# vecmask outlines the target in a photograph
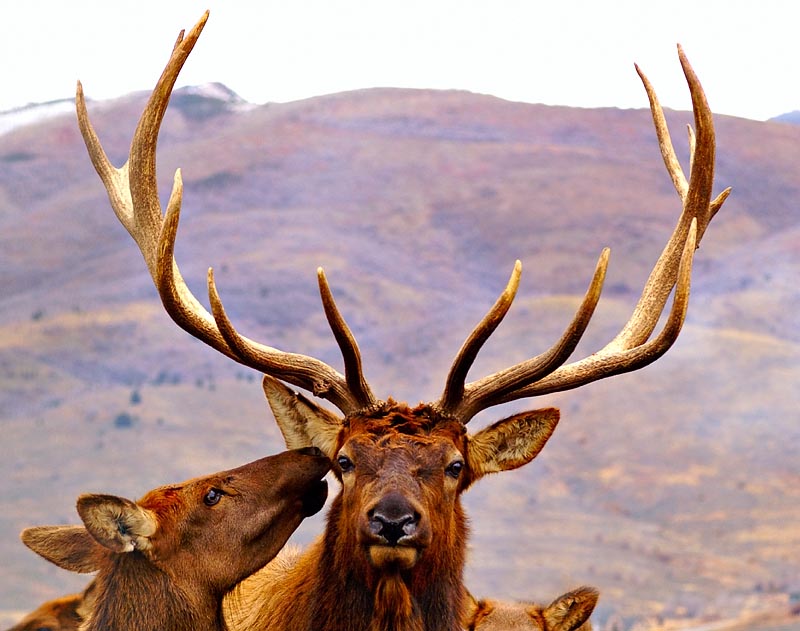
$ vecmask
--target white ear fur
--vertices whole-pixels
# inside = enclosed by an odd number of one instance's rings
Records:
[[[283,434],[287,449],[295,449],[313,446],[319,448],[329,459],[334,456],[343,421],[336,415],[289,388],[281,382],[265,374],[262,382],[262,386],[279,428]]]
[[[87,494],[79,497],[77,505],[78,512],[88,531],[97,542],[114,552],[121,553],[149,549],[150,539],[158,529],[158,521],[154,514],[128,499],[110,495]]]
[[[531,461],[542,449],[552,434],[559,420],[559,410],[554,408],[546,408],[517,414],[497,422],[468,437],[468,455],[470,468],[475,480],[487,474],[517,468]]]

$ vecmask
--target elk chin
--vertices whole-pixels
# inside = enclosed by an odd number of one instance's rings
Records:
[[[412,568],[417,562],[419,558],[419,549],[408,546],[371,545],[368,549],[369,557],[370,561],[374,567],[383,570],[407,570]]]

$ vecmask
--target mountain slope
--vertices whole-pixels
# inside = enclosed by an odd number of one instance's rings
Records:
[[[661,162],[647,110],[584,110],[529,105],[461,92],[367,90],[257,108],[217,107],[190,99],[168,111],[160,143],[159,177],[164,198],[180,165],[186,189],[176,255],[187,282],[202,300],[207,266],[212,265],[229,314],[242,332],[271,345],[341,364],[319,304],[313,270],[321,264],[362,349],[367,377],[377,395],[417,401],[437,398],[450,363],[464,338],[501,292],[516,257],[525,263],[517,304],[475,363],[474,379],[547,349],[570,319],[604,245],[613,249],[604,297],[578,354],[599,349],[624,323],[680,209]],[[466,497],[473,533],[467,580],[474,594],[544,600],[584,582],[596,585],[603,593],[597,620],[620,617],[626,625],[651,616],[710,619],[780,606],[800,587],[797,394],[798,308],[800,127],[719,117],[717,190],[731,184],[735,191],[711,226],[697,256],[688,322],[674,349],[651,367],[574,391],[490,410],[472,421],[476,428],[523,406],[560,405],[563,420],[546,450],[531,466],[482,481]],[[71,115],[12,130],[0,143],[0,422],[7,450],[0,466],[10,485],[0,522],[3,591],[0,609],[28,607],[83,583],[33,556],[16,539],[23,526],[75,521],[74,498],[82,491],[107,491],[135,497],[153,486],[245,462],[281,448],[281,438],[263,402],[257,375],[215,354],[176,328],[164,315],[136,247],[116,220],[87,158]],[[89,106],[111,160],[122,164],[144,95]],[[686,156],[686,139],[676,131],[690,120],[686,112],[667,112],[679,155]],[[320,516],[303,525],[296,539],[306,542],[323,528]]]

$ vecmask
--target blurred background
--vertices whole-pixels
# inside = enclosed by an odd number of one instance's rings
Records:
[[[525,407],[560,406],[563,419],[546,449],[530,466],[483,480],[464,496],[472,531],[466,584],[478,596],[547,601],[582,583],[599,587],[596,623],[610,629],[796,625],[800,605],[798,357],[800,136],[797,82],[792,80],[797,41],[785,32],[794,5],[702,2],[661,13],[624,3],[561,3],[558,8],[522,3],[443,3],[376,9],[381,3],[307,3],[304,13],[210,2],[212,16],[186,68],[163,125],[158,162],[163,199],[181,166],[186,192],[175,256],[190,287],[205,302],[205,270],[213,265],[223,301],[239,330],[256,340],[342,365],[316,294],[315,268],[324,266],[339,305],[362,348],[367,378],[378,396],[416,401],[436,399],[459,345],[504,287],[515,259],[523,260],[523,279],[515,306],[477,359],[471,380],[535,355],[551,345],[573,314],[603,246],[613,248],[604,296],[575,358],[600,349],[624,324],[681,208],[660,158],[643,88],[631,64],[637,60],[660,94],[685,170],[690,102],[674,46],[682,42],[718,115],[716,191],[734,189],[697,252],[688,321],[674,349],[650,367],[565,393],[493,408],[472,420],[473,430]],[[73,503],[80,492],[99,491],[137,497],[152,487],[244,463],[284,448],[254,372],[226,360],[176,327],[164,313],[136,246],[114,216],[77,131],[70,94],[82,79],[93,120],[112,162],[124,163],[136,121],[180,28],[190,28],[205,7],[192,2],[78,5],[66,16],[56,2],[9,8],[1,27],[6,89],[0,117],[0,473],[8,482],[0,515],[0,609],[9,623],[44,600],[77,590],[88,580],[49,565],[19,543],[19,530],[30,525],[78,522]],[[324,513],[304,522],[294,541],[307,544],[325,526]],[[11,30],[25,36],[10,48]]]

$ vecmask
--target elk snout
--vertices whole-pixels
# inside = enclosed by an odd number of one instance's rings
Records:
[[[318,448],[314,446],[307,447],[303,447],[296,450],[299,453],[305,455],[319,457],[325,457],[323,452]]]
[[[372,534],[385,540],[387,545],[395,546],[405,537],[413,538],[417,531],[420,515],[408,500],[399,493],[389,493],[378,502],[372,510],[368,511],[369,527]]]

